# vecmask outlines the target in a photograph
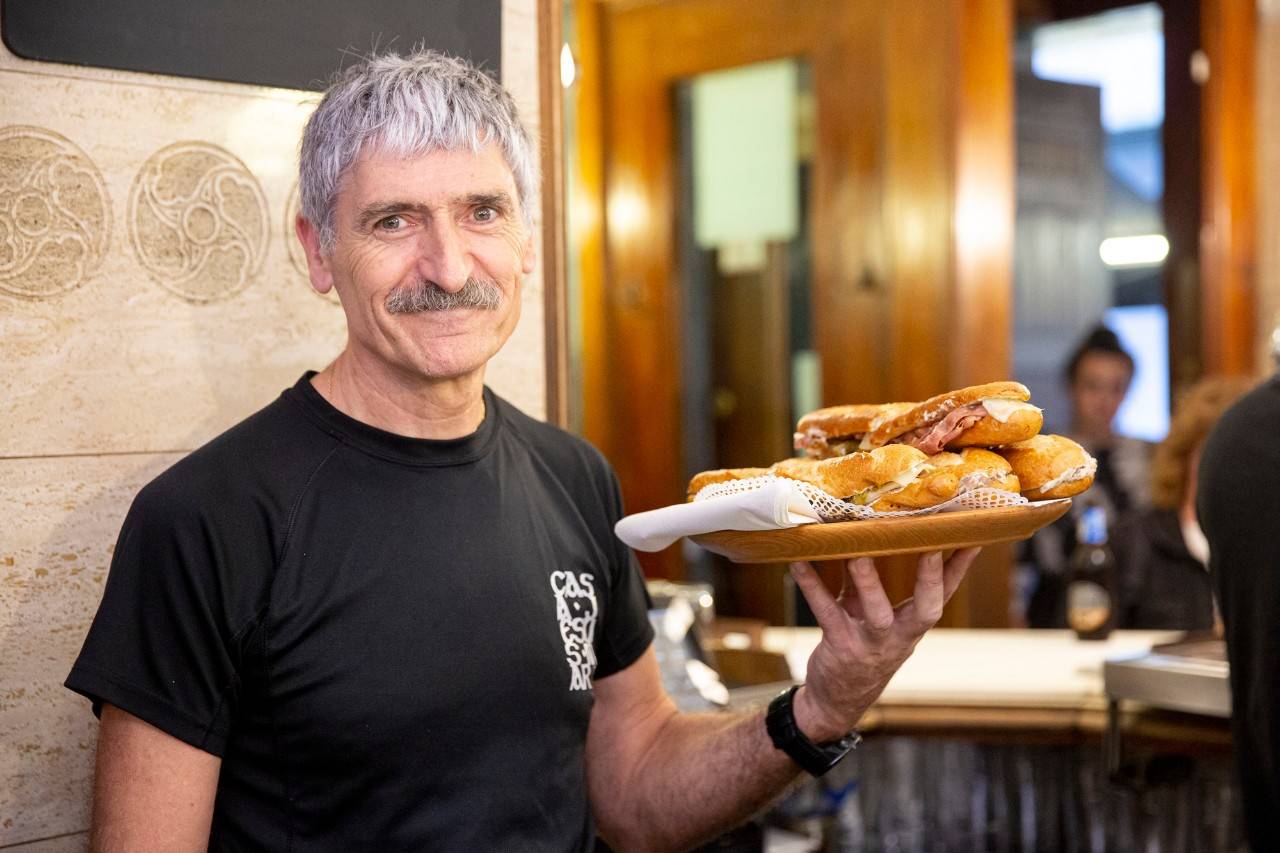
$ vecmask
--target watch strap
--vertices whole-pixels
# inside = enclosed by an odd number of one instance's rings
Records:
[[[861,736],[854,730],[835,741],[821,744],[812,742],[799,728],[795,720],[793,702],[796,693],[801,685],[795,685],[779,695],[770,703],[766,716],[766,727],[774,746],[785,753],[810,775],[818,777],[823,775],[838,763],[860,742]]]

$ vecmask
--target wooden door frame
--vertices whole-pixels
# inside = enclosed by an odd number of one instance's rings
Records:
[[[799,7],[790,0],[660,0],[641,3],[610,3],[600,6],[602,43],[606,46],[603,81],[605,174],[606,287],[602,299],[607,342],[616,345],[606,356],[611,387],[629,389],[626,394],[608,394],[602,419],[612,424],[605,451],[619,472],[630,509],[647,509],[671,503],[683,496],[680,435],[681,348],[675,223],[676,187],[671,91],[677,82],[705,72],[788,57],[802,57],[813,65],[820,137],[826,134],[856,158],[845,174],[862,177],[864,186],[843,186],[844,199],[815,199],[813,220],[814,289],[834,286],[839,270],[862,271],[867,265],[873,231],[865,199],[874,193],[877,143],[873,120],[858,126],[849,116],[874,116],[881,105],[875,86],[841,86],[833,76],[845,63],[828,49],[825,56],[814,46],[831,43],[834,31],[852,54],[878,55],[873,4],[812,0]],[[677,548],[642,558],[650,574],[681,577],[682,562]],[[847,212],[843,222],[865,221],[864,240],[837,239],[835,218],[827,212],[839,205]],[[814,174],[814,194],[832,192],[834,182]],[[841,96],[844,109],[824,109],[822,101]],[[820,320],[814,331],[819,342],[829,333]],[[651,476],[655,459],[663,466],[662,477]]]
[[[1255,316],[1258,224],[1256,126],[1257,14],[1256,0],[1200,0],[1201,47],[1208,59],[1209,75],[1201,94],[1201,175],[1202,197],[1200,240],[1200,305],[1202,373],[1248,375],[1257,371],[1259,324]]]
[[[564,147],[564,91],[561,80],[560,55],[563,42],[563,8],[560,0],[538,0],[537,4],[541,185],[541,255],[544,320],[545,414],[547,421],[564,429],[570,426],[569,403],[571,391],[569,376],[569,313],[567,284],[567,248],[565,230],[566,214]]]
[[[679,434],[680,347],[673,212],[675,181],[669,87],[677,80],[710,70],[791,56],[804,57],[814,70],[818,143],[843,151],[838,179],[813,175],[813,279],[816,347],[826,356],[822,390],[828,402],[886,399],[892,394],[923,398],[948,387],[1007,377],[1010,366],[1013,213],[1012,0],[942,0],[925,15],[915,4],[886,4],[873,0],[807,0],[813,18],[796,17],[797,4],[775,0],[575,0],[575,41],[582,59],[573,199],[575,261],[582,271],[584,433],[615,463],[629,511],[665,505],[683,497]],[[992,554],[953,602],[954,624],[1007,625],[1009,553]],[[640,556],[650,576],[682,577],[680,552]],[[838,53],[861,62],[853,86],[825,71]],[[893,594],[910,594],[910,572],[889,571]],[[865,316],[876,318],[864,337],[846,332]],[[751,23],[775,22],[763,31]]]

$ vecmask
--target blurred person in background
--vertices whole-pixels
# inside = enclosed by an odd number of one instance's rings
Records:
[[[1197,468],[1206,437],[1224,411],[1251,388],[1254,382],[1242,377],[1212,377],[1197,382],[1180,398],[1167,438],[1156,447],[1151,470],[1151,506],[1135,510],[1120,519],[1110,539],[1118,568],[1118,628],[1192,630],[1213,628],[1214,606],[1208,570],[1209,548],[1196,516]]]
[[[1100,324],[1090,331],[1074,351],[1065,371],[1072,409],[1071,423],[1068,435],[1084,446],[1098,460],[1098,473],[1089,498],[1108,507],[1108,520],[1114,523],[1129,510],[1145,507],[1149,501],[1149,468],[1153,449],[1151,443],[1117,434],[1113,429],[1116,415],[1129,389],[1135,370],[1134,359],[1122,346],[1115,332]]]
[[[1126,514],[1149,506],[1149,476],[1152,444],[1117,434],[1112,426],[1136,371],[1134,359],[1122,346],[1115,332],[1100,324],[1089,331],[1074,350],[1064,369],[1072,409],[1070,426],[1064,432],[1087,449],[1099,462],[1093,487],[1075,501],[1071,513],[1037,533],[1022,552],[1022,572],[1029,575],[1030,596],[1025,619],[1030,628],[1065,628],[1065,584],[1069,561],[1076,544],[1076,523],[1080,512],[1087,506],[1101,505],[1106,510],[1108,530],[1112,530]]]
[[[1252,848],[1256,851],[1280,851],[1280,440],[1280,375],[1279,371],[1228,409],[1206,440],[1198,469],[1197,513],[1208,542],[1210,572],[1224,624],[1230,670],[1234,751],[1241,774],[1245,820]],[[1280,357],[1280,329],[1276,330],[1274,356]]]

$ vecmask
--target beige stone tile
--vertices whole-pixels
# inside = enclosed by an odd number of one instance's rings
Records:
[[[10,171],[11,190],[49,198],[56,168],[98,174],[109,216],[93,217],[94,201],[81,198],[78,206],[54,204],[47,232],[73,247],[76,234],[105,228],[105,253],[82,279],[68,287],[31,279],[80,272],[80,267],[46,262],[0,269],[0,447],[5,456],[192,448],[264,404],[309,366],[322,367],[344,341],[342,310],[311,293],[289,261],[282,228],[288,194],[294,182],[296,136],[310,109],[300,95],[189,91],[163,86],[66,77],[25,70],[0,70],[0,125],[32,128],[23,139],[0,139],[0,155],[24,168]],[[59,162],[42,169],[34,164],[32,138],[62,140]],[[30,239],[21,245],[22,254],[40,259],[39,248],[58,241]]]
[[[0,461],[0,639],[0,789],[0,845],[83,830],[88,824],[87,801],[97,726],[87,702],[60,686],[79,650],[99,601],[118,529],[131,500],[141,487],[179,456],[120,456]]]
[[[0,129],[1,191],[23,205],[0,215],[0,228],[26,228],[14,248],[0,249],[0,457],[86,452],[159,451],[193,448],[268,402],[305,369],[324,367],[346,339],[342,310],[313,292],[291,257],[287,212],[296,181],[296,145],[314,97],[310,93],[157,77],[27,62],[0,50]],[[543,323],[541,270],[525,281],[522,324],[488,372],[491,386],[536,417],[544,413]],[[529,49],[512,47],[509,79],[518,81],[525,114],[537,125],[536,63]],[[536,41],[531,13],[521,27]]]
[[[0,847],[7,853],[82,853],[88,849],[89,838],[87,831],[10,846]]]
[[[311,292],[292,242],[290,205],[296,205],[296,144],[313,95],[294,91],[30,62],[0,50],[0,219],[23,233],[0,249],[0,716],[0,846],[49,853],[83,849],[96,724],[85,702],[61,687],[97,605],[120,522],[136,490],[181,454],[162,452],[192,449],[271,400],[306,368],[320,368],[339,351],[346,337],[341,307]],[[487,374],[493,388],[532,415],[544,416],[543,291],[540,268],[525,281],[521,325]],[[504,75],[534,132],[538,121],[535,0],[504,0]]]

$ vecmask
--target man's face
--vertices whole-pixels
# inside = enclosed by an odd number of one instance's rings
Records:
[[[1070,390],[1077,426],[1087,434],[1096,435],[1106,435],[1126,394],[1132,376],[1128,362],[1122,357],[1108,353],[1090,352],[1079,361],[1075,380]]]
[[[300,219],[299,235],[307,249],[313,286],[322,292],[336,286],[348,319],[349,348],[394,371],[425,379],[449,379],[475,374],[498,351],[511,334],[519,318],[522,276],[531,272],[535,262],[533,241],[522,220],[514,179],[499,150],[491,144],[476,154],[466,149],[433,151],[407,160],[371,152],[362,156],[343,178],[334,208],[335,244],[331,255],[321,254],[315,229]]]

